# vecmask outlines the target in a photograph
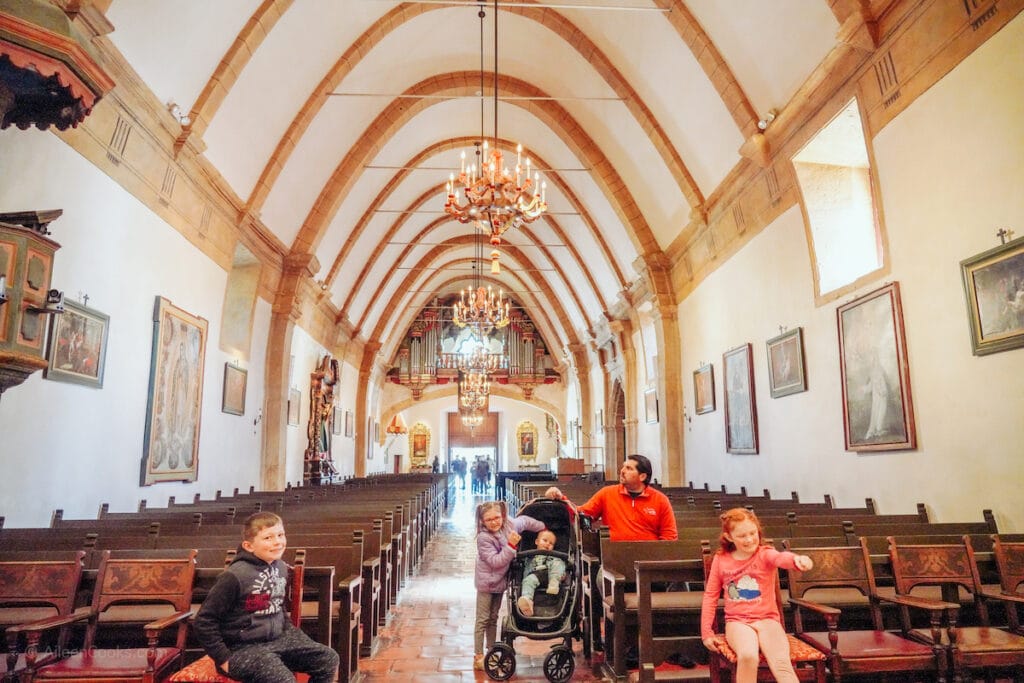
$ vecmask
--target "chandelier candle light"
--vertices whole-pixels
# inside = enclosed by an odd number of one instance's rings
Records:
[[[522,145],[517,145],[514,172],[505,167],[502,153],[498,143],[498,4],[494,1],[494,71],[493,75],[494,119],[494,146],[491,150],[483,132],[483,93],[484,79],[483,56],[483,22],[485,13],[482,7],[478,13],[480,20],[480,62],[481,128],[480,142],[475,143],[479,166],[473,162],[467,168],[465,151],[461,154],[459,178],[452,173],[447,183],[447,198],[444,209],[447,214],[462,224],[472,223],[489,234],[491,247],[491,274],[500,274],[498,246],[504,233],[511,228],[531,223],[547,210],[546,197],[546,183],[541,182],[539,172],[532,169],[531,160],[527,158],[524,166],[522,162]],[[459,185],[465,198],[463,203]]]

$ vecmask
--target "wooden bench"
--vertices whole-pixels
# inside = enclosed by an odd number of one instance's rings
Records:
[[[628,643],[635,641],[627,636],[628,631],[635,636],[637,625],[638,598],[635,581],[635,562],[639,560],[677,560],[681,558],[700,558],[700,546],[684,541],[613,541],[601,536],[601,567],[604,627],[604,648],[606,657],[610,657],[612,673],[618,678],[627,674],[625,655]],[[698,591],[676,591],[659,593],[658,602],[678,612],[689,612],[699,618],[702,594]],[[695,563],[686,580],[702,583],[703,575],[699,564]]]
[[[696,645],[703,649],[699,636],[680,628],[676,632],[656,634],[654,624],[679,617],[682,612],[692,612],[692,594],[681,599],[669,592],[657,592],[656,587],[667,584],[680,584],[692,580],[693,576],[703,572],[701,560],[644,560],[634,562],[637,592],[637,607],[639,632],[638,645],[639,683],[649,683],[655,681],[677,681],[692,678],[692,674],[678,670],[657,671],[657,667],[669,657],[678,653],[691,651]]]

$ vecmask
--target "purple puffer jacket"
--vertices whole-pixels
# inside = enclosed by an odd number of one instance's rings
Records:
[[[478,592],[503,593],[507,585],[507,569],[516,555],[516,550],[508,544],[508,535],[512,530],[520,534],[525,530],[537,532],[545,529],[545,524],[527,515],[508,519],[497,534],[486,530],[479,531],[476,538],[478,554],[475,566],[475,586]]]

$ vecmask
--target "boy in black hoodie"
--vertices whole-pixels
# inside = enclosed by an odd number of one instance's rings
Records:
[[[271,512],[258,512],[247,518],[243,526],[243,540],[235,558],[216,582],[203,602],[194,622],[194,633],[207,654],[211,656],[220,672],[244,683],[295,683],[294,672],[308,673],[311,683],[330,683],[336,678],[339,662],[338,654],[328,646],[315,642],[287,619],[284,607],[287,567],[281,558],[286,547],[286,537],[281,517]]]

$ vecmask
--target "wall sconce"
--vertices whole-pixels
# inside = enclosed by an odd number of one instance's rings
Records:
[[[0,213],[0,395],[10,387],[21,384],[33,373],[46,367],[45,341],[46,333],[45,316],[63,312],[63,293],[50,287],[55,252],[61,246],[49,238],[48,224],[63,214],[61,210]]]

